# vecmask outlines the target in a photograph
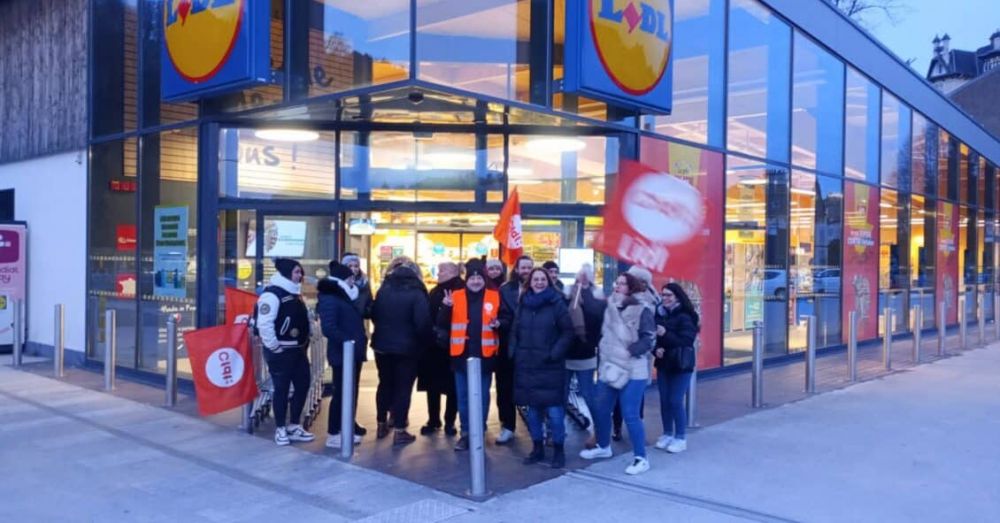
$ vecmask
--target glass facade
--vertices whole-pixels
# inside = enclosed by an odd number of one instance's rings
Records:
[[[162,1],[153,0],[91,0],[102,13],[93,26],[88,267],[89,358],[101,358],[103,311],[117,309],[120,365],[161,373],[165,352],[166,316],[180,313],[182,330],[221,322],[226,286],[258,291],[272,274],[271,255],[301,258],[309,276],[304,292],[310,301],[328,259],[357,252],[376,285],[392,256],[412,256],[432,283],[439,260],[498,255],[491,232],[501,205],[516,189],[523,205],[525,247],[538,261],[582,253],[592,255],[601,283],[621,268],[615,259],[588,251],[602,226],[601,209],[613,193],[621,161],[633,158],[691,183],[707,201],[705,263],[699,274],[678,279],[689,289],[704,319],[699,344],[702,369],[749,362],[754,324],[764,323],[766,356],[781,357],[805,348],[804,317],[816,316],[820,347],[843,345],[849,312],[859,312],[862,340],[878,337],[884,306],[895,309],[895,331],[908,331],[911,306],[922,305],[927,329],[935,325],[934,304],[958,295],[992,297],[997,271],[997,171],[994,162],[879,83],[877,73],[860,70],[757,0],[675,0],[671,115],[646,115],[563,92],[566,1],[389,0],[369,3],[340,0],[274,2],[271,11],[270,54],[274,83],[192,102],[168,103],[160,99]],[[938,256],[953,241],[955,259]],[[165,222],[174,227],[169,241],[162,236]]]

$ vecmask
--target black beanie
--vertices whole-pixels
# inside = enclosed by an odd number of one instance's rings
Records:
[[[479,259],[472,259],[465,263],[466,279],[476,275],[486,278],[485,268],[485,264]]]
[[[329,276],[335,278],[345,281],[353,276],[353,273],[350,268],[334,260],[329,263]]]
[[[275,268],[282,276],[290,280],[292,279],[292,272],[297,267],[301,267],[300,263],[295,260],[287,258],[276,258],[274,261]]]
[[[548,270],[555,269],[559,270],[559,267],[557,263],[553,261],[547,261],[542,265],[543,269]]]

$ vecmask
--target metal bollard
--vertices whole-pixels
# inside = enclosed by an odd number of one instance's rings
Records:
[[[54,342],[53,363],[54,367],[53,371],[56,378],[61,378],[65,376],[64,369],[65,331],[65,322],[64,305],[58,303],[55,307],[54,322]]]
[[[13,307],[12,314],[12,326],[13,331],[12,350],[13,367],[20,368],[23,362],[23,342],[22,337],[23,331],[22,324],[23,322],[21,304],[21,300],[16,299],[11,302]]]
[[[958,296],[958,309],[959,331],[959,350],[963,350],[967,349],[967,322],[966,299],[965,295]]]
[[[167,324],[166,328],[167,332],[166,376],[165,403],[167,407],[175,407],[177,400],[177,369],[178,349],[177,338],[178,334],[177,325],[178,319],[176,315],[172,314],[167,317]]]
[[[686,398],[687,422],[687,428],[694,428],[698,426],[696,421],[697,393],[697,363],[692,374]]]
[[[914,326],[913,329],[913,358],[914,364],[919,364],[921,359],[923,314],[923,310],[921,305],[918,304],[913,306],[913,314],[912,312]]]
[[[857,382],[857,311],[851,310],[849,314],[848,348],[847,352],[848,358],[848,368],[849,380],[852,382]]]
[[[984,306],[985,302],[983,294],[981,292],[977,294],[977,308],[978,330],[978,347],[985,347],[986,343],[985,340],[986,336],[985,331],[985,315]]]
[[[943,357],[946,353],[946,329],[947,307],[946,300],[940,302],[938,322],[938,353],[939,357]]]
[[[762,323],[758,321],[754,325],[753,331],[752,362],[752,408],[763,408],[763,366],[764,336]]]
[[[355,341],[348,340],[343,343],[341,386],[342,390],[341,399],[341,449],[340,456],[344,459],[349,459],[353,456],[354,446],[354,375],[355,353]]]
[[[891,350],[893,334],[892,329],[894,324],[893,319],[893,309],[890,307],[886,307],[883,312],[884,318],[883,353],[883,364],[886,371],[891,370]]]
[[[815,316],[810,315],[806,317],[807,327],[807,341],[805,367],[805,388],[806,392],[811,394],[816,392],[816,355],[817,341],[816,320]]]
[[[117,345],[116,336],[117,332],[116,315],[116,310],[112,309],[106,310],[105,341],[104,368],[104,390],[111,391],[115,389],[116,371],[115,365],[117,353]]]
[[[468,404],[469,418],[469,440],[471,483],[470,495],[474,497],[484,497],[486,493],[484,438],[484,415],[482,406],[481,363],[480,358],[470,357],[467,361]]]

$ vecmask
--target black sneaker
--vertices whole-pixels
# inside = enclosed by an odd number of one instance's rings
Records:
[[[454,446],[454,451],[467,451],[469,448],[469,442],[467,436],[463,436],[458,439]]]
[[[420,434],[426,436],[431,435],[435,433],[439,430],[440,426],[428,424],[420,428]]]
[[[366,428],[359,425],[360,424],[355,424],[354,431],[355,435],[360,436],[364,436],[368,433]]]
[[[412,443],[416,440],[416,437],[404,430],[395,430],[393,438],[393,445],[396,446],[406,445]]]
[[[452,437],[458,434],[458,430],[452,425],[448,425],[444,427],[444,432],[447,436]]]
[[[386,422],[381,422],[377,424],[376,435],[377,439],[382,439],[389,435],[389,428]]]

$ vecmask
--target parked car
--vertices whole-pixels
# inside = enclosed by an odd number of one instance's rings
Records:
[[[815,272],[813,276],[813,289],[816,294],[836,294],[840,292],[841,284],[841,269],[833,268],[835,269],[825,269]]]

